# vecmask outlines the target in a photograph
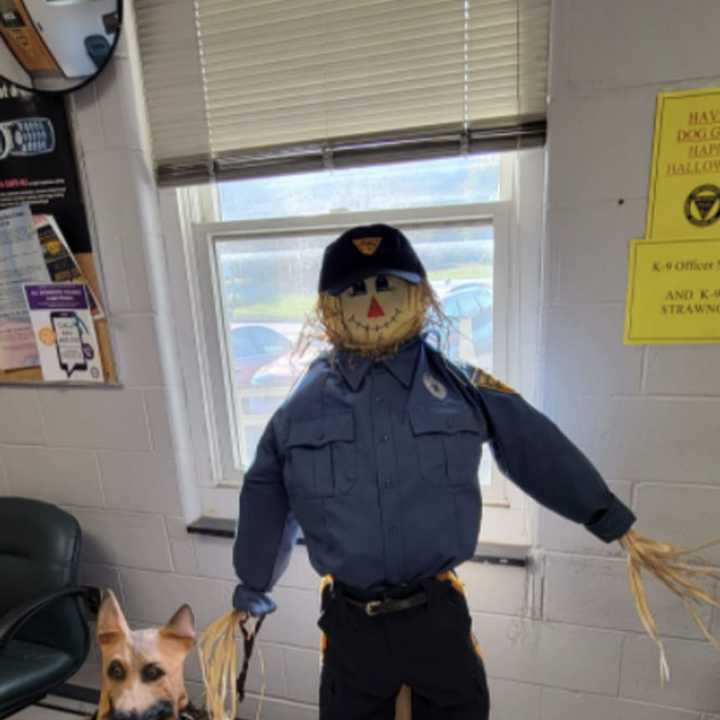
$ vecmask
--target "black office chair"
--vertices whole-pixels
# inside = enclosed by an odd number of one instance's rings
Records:
[[[90,643],[90,633],[81,603],[83,598],[96,613],[100,598],[98,589],[77,586],[81,531],[75,518],[55,506],[40,501],[0,497],[0,720],[39,700],[78,671],[87,657]]]

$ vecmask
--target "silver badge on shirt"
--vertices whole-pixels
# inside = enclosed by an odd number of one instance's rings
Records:
[[[434,377],[429,373],[425,373],[423,376],[423,383],[427,390],[436,398],[443,401],[447,395],[447,388],[441,381]]]

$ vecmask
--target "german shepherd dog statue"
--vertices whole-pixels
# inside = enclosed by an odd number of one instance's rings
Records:
[[[102,677],[99,704],[96,716],[97,720],[174,720],[195,716],[194,709],[190,705],[183,674],[185,658],[195,644],[195,626],[193,614],[188,605],[182,605],[163,627],[131,631],[115,595],[107,590],[100,606],[97,623],[97,640],[101,654]]]

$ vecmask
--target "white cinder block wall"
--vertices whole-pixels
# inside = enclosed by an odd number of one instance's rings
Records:
[[[689,5],[671,0],[555,0],[553,16],[545,303],[544,406],[600,468],[617,493],[639,513],[638,529],[680,543],[695,543],[717,534],[720,494],[718,428],[720,381],[715,369],[720,358],[719,348],[626,348],[621,343],[627,241],[642,234],[655,93],[659,89],[719,83],[720,54],[714,33],[720,22],[720,7],[710,0],[695,0]],[[200,627],[227,609],[233,585],[229,541],[186,535],[167,399],[182,396],[159,352],[156,293],[146,259],[160,248],[155,193],[151,183],[137,91],[138,67],[131,31],[113,65],[96,84],[75,95],[74,113],[123,388],[110,390],[0,389],[0,492],[40,498],[61,504],[76,515],[84,527],[83,581],[115,588],[133,625],[163,623],[181,602],[192,603]],[[711,720],[720,710],[720,656],[709,648],[672,598],[651,588],[651,596],[668,648],[673,675],[669,688],[659,689],[656,652],[635,618],[618,547],[600,544],[584,531],[542,511],[532,577],[517,569],[472,565],[462,569],[491,681],[494,720]],[[267,670],[266,720],[304,720],[317,717],[317,582],[300,548],[275,595],[281,610],[264,626],[261,645]],[[96,655],[74,681],[91,687],[99,684]],[[191,662],[188,672],[193,692],[200,693],[198,664]],[[256,671],[249,686],[257,694],[261,683]],[[251,696],[243,712],[250,718],[256,701]],[[720,614],[711,620],[720,631]]]

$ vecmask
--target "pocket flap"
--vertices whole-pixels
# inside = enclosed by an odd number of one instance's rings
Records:
[[[353,441],[355,437],[354,419],[352,412],[334,414],[314,419],[291,422],[287,447],[300,446],[320,447],[331,442],[341,441],[348,442]]]
[[[484,419],[480,416],[473,413],[469,408],[453,406],[449,406],[440,411],[436,409],[431,412],[426,408],[415,407],[410,410],[410,420],[414,435],[419,435],[431,433],[452,434],[460,432],[471,432],[480,435],[486,435],[486,429]]]

